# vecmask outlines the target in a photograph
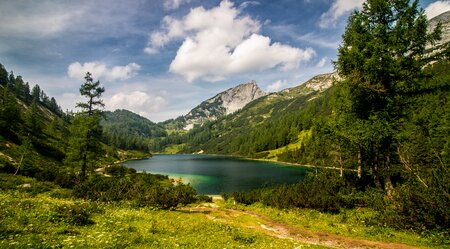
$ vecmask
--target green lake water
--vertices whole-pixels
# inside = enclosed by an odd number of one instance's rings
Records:
[[[181,178],[185,183],[189,182],[200,194],[208,194],[212,195],[254,189],[269,184],[292,183],[296,183],[302,180],[307,171],[305,168],[275,163],[249,160],[226,156],[204,155],[154,155],[151,159],[127,161],[124,165],[131,168],[149,173],[167,175],[172,178],[176,179]]]

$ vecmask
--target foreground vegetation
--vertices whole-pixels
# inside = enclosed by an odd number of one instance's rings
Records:
[[[374,225],[370,221],[376,218],[376,212],[370,209],[343,209],[338,213],[321,212],[310,209],[285,209],[271,208],[259,203],[247,206],[237,204],[231,199],[225,202],[219,200],[214,203],[196,203],[183,207],[179,206],[171,211],[154,207],[140,205],[135,202],[126,200],[109,202],[81,199],[74,197],[74,190],[61,188],[49,182],[40,182],[28,177],[0,174],[1,191],[0,196],[0,247],[5,248],[184,248],[319,248],[330,246],[348,247],[348,245],[369,247],[375,245],[381,248],[390,248],[401,245],[388,243],[396,243],[437,248],[449,246],[448,236],[431,231],[420,233],[400,231],[387,227]]]
[[[168,211],[153,207],[137,205],[133,201],[105,202],[81,199],[73,197],[73,190],[63,189],[47,182],[39,182],[32,178],[0,174],[1,187],[0,198],[0,247],[5,248],[200,248],[294,248],[305,244],[287,239],[281,239],[267,235],[260,231],[240,225],[209,219],[207,213],[182,210]],[[305,248],[315,248],[313,245]]]

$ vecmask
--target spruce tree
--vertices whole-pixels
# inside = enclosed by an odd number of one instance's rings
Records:
[[[384,0],[368,0],[364,4],[362,9],[354,12],[350,17],[343,38],[343,42],[338,51],[338,59],[335,65],[340,75],[345,79],[340,83],[335,113],[336,123],[338,134],[344,143],[351,144],[360,167],[364,166],[372,172],[376,183],[383,184],[388,195],[392,195],[393,187],[391,178],[395,171],[393,162],[398,161],[397,149],[398,141],[398,133],[402,126],[403,110],[406,104],[404,96],[408,95],[416,90],[418,83],[423,77],[422,69],[425,65],[425,47],[428,43],[436,41],[440,35],[440,28],[435,29],[431,34],[427,33],[427,20],[423,10],[419,9],[419,1],[401,0],[396,1]]]
[[[66,161],[74,163],[77,166],[81,166],[81,178],[86,178],[86,171],[94,167],[101,151],[101,145],[100,140],[102,133],[102,129],[100,122],[102,110],[101,109],[104,105],[101,96],[105,89],[101,87],[99,81],[94,82],[90,73],[86,72],[85,82],[80,89],[80,94],[88,99],[86,102],[77,103],[77,107],[81,108],[81,112],[76,114],[69,128],[71,135],[69,142],[69,149],[67,153]]]

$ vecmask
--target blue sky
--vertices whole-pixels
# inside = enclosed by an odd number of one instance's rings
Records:
[[[363,0],[264,0],[257,1],[227,0],[176,0],[80,1],[58,0],[50,1],[0,0],[0,63],[32,84],[39,84],[48,95],[55,97],[64,110],[74,108],[76,102],[81,101],[78,90],[86,71],[90,71],[95,79],[99,80],[106,89],[103,99],[108,110],[120,108],[131,110],[157,122],[185,114],[202,101],[213,96],[217,93],[240,84],[255,80],[264,91],[274,91],[298,85],[315,75],[333,71],[331,61],[336,59],[336,52],[349,13],[362,4]],[[450,1],[437,1],[421,0],[421,6],[426,10],[429,17],[450,10]]]

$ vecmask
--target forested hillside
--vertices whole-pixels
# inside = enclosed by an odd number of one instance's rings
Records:
[[[79,130],[74,124],[78,122],[74,114],[63,112],[53,97],[49,97],[37,84],[30,89],[30,83],[24,81],[21,76],[15,76],[13,72],[8,73],[4,66],[0,64],[0,172],[14,173],[41,178],[47,180],[53,180],[59,176],[63,177],[67,173],[74,170],[69,159],[75,150],[74,145],[84,142],[80,140],[75,141],[71,138],[79,137]],[[118,160],[122,160],[128,157],[136,157],[138,154],[125,151],[120,151],[116,148],[128,150],[137,149],[145,151],[139,155],[148,155],[148,145],[136,146],[137,140],[132,140],[135,144],[125,144],[122,148],[119,140],[117,146],[109,138],[114,137],[114,128],[109,131],[110,125],[104,130],[99,126],[99,131],[96,139],[99,145],[96,162],[89,170],[93,170],[98,167],[110,164]],[[148,129],[149,135],[165,135],[164,131],[157,128],[152,130],[150,127],[158,127],[152,123]],[[120,133],[118,138],[133,138],[130,133],[125,134]],[[142,122],[149,122],[148,120],[141,118]],[[146,131],[143,127],[137,128],[142,131]]]
[[[185,137],[187,144],[186,150],[191,152],[203,150],[207,153],[217,153],[230,154],[260,158],[271,158],[276,159],[277,155],[269,152],[291,144],[301,145],[303,140],[309,136],[315,117],[319,117],[329,112],[326,104],[330,91],[323,91],[333,83],[337,76],[336,74],[326,74],[317,76],[300,86],[269,95],[252,102],[240,111],[232,115],[226,116],[216,121],[206,123],[188,133]],[[316,82],[325,87],[320,89]]]
[[[115,110],[114,112],[106,111],[101,122],[105,132],[104,136],[107,143],[121,149],[148,151],[152,138],[159,138],[167,136],[167,132],[162,125],[156,124],[147,119],[127,110]]]
[[[65,150],[69,133],[67,128],[70,117],[63,113],[53,97],[49,97],[40,89],[39,85],[35,85],[31,90],[29,82],[24,82],[21,76],[15,76],[13,72],[8,73],[4,67],[0,65],[0,167],[1,171],[6,172],[19,172],[26,175],[38,175],[45,178],[48,172],[56,171],[57,167],[60,166],[65,156]]]

